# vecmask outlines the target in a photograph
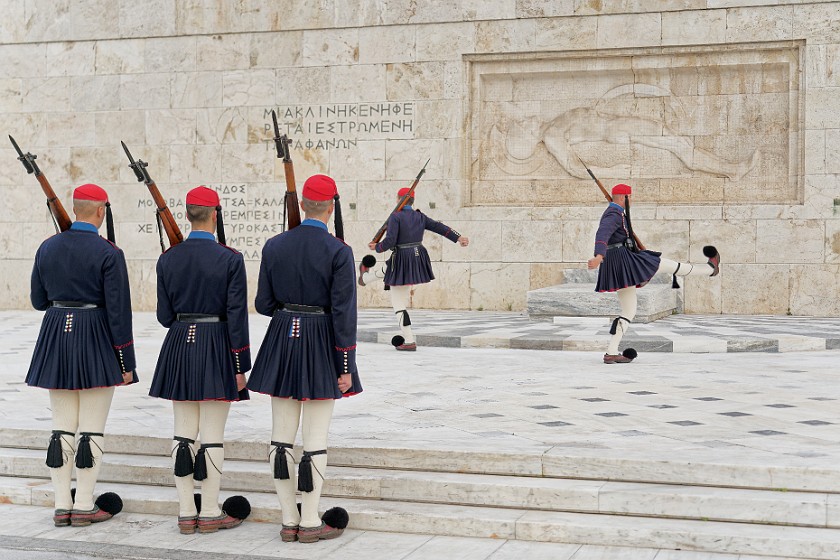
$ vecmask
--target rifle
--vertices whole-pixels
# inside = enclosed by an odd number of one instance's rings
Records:
[[[278,123],[275,110],[272,109],[271,113],[275,132],[274,140],[277,151],[277,157],[283,160],[286,189],[284,200],[285,213],[284,218],[288,215],[288,229],[290,230],[300,225],[301,221],[299,203],[295,183],[294,168],[290,153],[289,139],[287,135],[280,135]]]
[[[35,154],[29,153],[24,154],[12,136],[8,136],[19,156],[18,158],[24,166],[28,174],[34,174],[40,184],[45,195],[46,195],[48,208],[57,230],[61,232],[65,231],[71,227],[72,223],[68,215],[61,202],[58,198],[47,179],[40,170],[35,161],[37,157]]]
[[[409,199],[413,197],[415,189],[424,173],[431,158],[429,158],[416,177],[409,190],[398,202],[392,214],[401,211],[407,203]],[[374,243],[378,243],[384,235],[387,229],[387,218],[385,222],[376,233],[371,242]]]
[[[161,251],[165,251],[161,229],[165,231],[169,241],[170,247],[183,241],[183,236],[173,216],[155,183],[150,177],[147,169],[148,163],[141,160],[134,160],[125,143],[121,141],[122,146],[130,162],[129,166],[134,172],[137,178],[138,182],[144,182],[148,188],[156,205],[156,218],[160,237]]]
[[[613,200],[611,195],[600,181],[588,167],[579,156],[577,156],[579,160],[586,170],[590,176],[595,182],[608,202],[612,202]],[[635,243],[639,250],[643,251],[647,249],[645,247],[641,242],[634,232],[632,232],[632,236]]]

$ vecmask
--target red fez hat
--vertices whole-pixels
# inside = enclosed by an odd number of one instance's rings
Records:
[[[310,177],[305,181],[302,194],[303,198],[315,201],[323,201],[332,200],[338,194],[336,184],[334,180],[327,175],[317,174]]]
[[[400,197],[402,197],[409,193],[410,189],[410,188],[405,187],[407,188],[403,188],[399,189],[397,195]]]
[[[186,204],[191,205],[209,207],[217,207],[221,203],[217,192],[204,186],[200,186],[188,191],[186,198]]]
[[[625,184],[616,184],[612,189],[612,195],[630,195],[632,190],[630,186]]]
[[[93,184],[86,184],[78,187],[74,190],[73,199],[78,200],[86,200],[108,202],[108,197],[106,191],[97,185]]]

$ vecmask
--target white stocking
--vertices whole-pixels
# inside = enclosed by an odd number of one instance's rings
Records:
[[[406,344],[415,343],[415,339],[410,325],[404,325],[404,314],[406,313],[410,298],[411,286],[391,286],[389,291],[393,308],[395,312],[401,332]]]
[[[198,402],[188,401],[172,401],[174,417],[174,435],[195,441],[198,435],[200,414]],[[197,515],[194,497],[194,478],[192,473],[182,477],[175,476],[175,484],[179,499],[179,517],[193,517]],[[194,452],[194,445],[190,446]]]
[[[620,342],[623,336],[629,327],[629,325],[635,316],[637,309],[637,295],[635,286],[631,286],[617,291],[621,312],[620,318],[617,321],[615,334],[611,338],[607,351],[608,355],[617,355]]]
[[[286,452],[272,448],[269,457],[269,462],[272,473],[275,458],[274,453],[283,452],[285,456],[289,473],[289,480],[274,479],[274,484],[281,508],[283,525],[296,526],[300,524],[300,515],[298,511],[296,502],[297,480],[294,458],[291,454],[291,448]],[[273,397],[271,401],[272,407],[272,441],[293,445],[300,421],[301,411],[301,401],[290,399]]]
[[[103,433],[114,393],[115,387],[106,387],[102,388],[79,390],[79,433]],[[102,463],[102,456],[104,452],[104,436],[90,436],[90,445],[94,466],[90,468],[77,469],[77,486],[74,509],[81,511],[88,511],[94,509],[93,495],[95,486]]]
[[[335,403],[334,399],[304,401],[302,407],[302,435],[304,451],[311,451],[326,450],[328,434]],[[302,507],[300,527],[318,527],[321,523],[318,508],[326,472],[327,460],[327,454],[312,455],[313,491],[302,493]]]
[[[72,473],[74,458],[74,451],[73,447],[75,439],[74,435],[61,435],[60,439],[63,458],[64,462],[62,467],[49,469],[54,489],[55,499],[55,509],[72,510],[73,502],[71,495]],[[81,391],[67,390],[49,390],[51,406],[53,430],[59,430],[75,434],[78,428],[79,400],[78,396]]]
[[[201,482],[202,503],[200,517],[206,518],[220,516],[222,511],[219,505],[219,497],[224,458],[224,447],[207,447],[205,452],[207,471],[207,478]],[[199,403],[200,409],[199,433],[202,444],[223,444],[225,427],[230,407],[230,402],[222,401],[203,401]]]
[[[713,271],[710,266],[706,263],[699,264],[695,263],[679,263],[669,259],[661,258],[659,267],[657,272],[664,272],[670,274],[674,274],[679,277],[692,276],[710,276]]]

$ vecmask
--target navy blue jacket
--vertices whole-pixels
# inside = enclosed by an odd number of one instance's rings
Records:
[[[610,203],[601,218],[595,241],[594,255],[605,255],[607,250],[607,246],[622,242],[630,236],[626,224],[624,210],[620,205],[614,203]]]
[[[31,301],[34,308],[42,311],[48,309],[53,301],[70,301],[96,304],[105,308],[114,351],[125,372],[136,370],[136,363],[133,343],[131,303],[127,269],[124,254],[118,247],[99,235],[97,229],[91,224],[76,221],[68,230],[51,237],[43,242],[36,253],[31,279]]]
[[[255,307],[260,314],[271,316],[281,303],[295,304],[330,308],[335,341],[334,361],[337,375],[357,372],[355,356],[356,352],[357,312],[355,267],[352,249],[342,241],[331,235],[323,223],[306,219],[300,226],[269,239],[263,249]]]
[[[239,373],[245,373],[251,369],[247,300],[247,282],[243,255],[236,250],[216,242],[212,234],[208,232],[193,232],[183,242],[173,246],[160,256],[157,265],[157,320],[165,327],[170,327],[179,313],[192,313],[218,315],[226,319],[232,353],[238,356]]]
[[[388,220],[386,234],[384,238],[376,246],[376,251],[381,253],[402,244],[422,242],[425,230],[431,231],[445,237],[451,241],[457,242],[460,237],[459,233],[446,225],[430,218],[421,212],[406,206],[399,212],[392,213]]]

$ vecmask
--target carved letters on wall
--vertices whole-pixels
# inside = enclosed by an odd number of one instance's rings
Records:
[[[470,83],[467,144],[470,204],[529,205],[587,204],[601,201],[578,158],[583,159],[604,183],[627,182],[634,184],[639,201],[669,204],[801,203],[802,154],[802,45],[798,42],[633,49],[515,55],[468,55]]]

